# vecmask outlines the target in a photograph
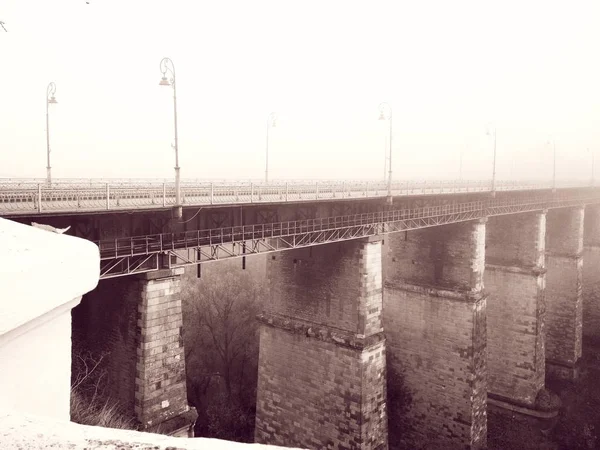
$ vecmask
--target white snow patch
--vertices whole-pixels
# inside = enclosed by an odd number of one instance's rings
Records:
[[[100,269],[99,249],[93,242],[67,235],[54,233],[41,229],[0,218],[0,337],[36,318],[41,316],[94,289],[99,281]]]

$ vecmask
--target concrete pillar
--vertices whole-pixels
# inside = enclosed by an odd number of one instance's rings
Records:
[[[173,269],[148,273],[138,276],[139,298],[137,320],[137,359],[135,375],[135,413],[144,430],[170,434],[178,430],[187,428],[193,419],[188,413],[189,407],[187,402],[185,360],[182,333],[182,314],[180,292],[180,277],[183,273],[183,269]]]
[[[496,400],[530,408],[534,407],[537,395],[545,387],[545,284],[546,280],[545,251],[546,212],[528,213],[491,217],[487,225],[486,240],[486,264],[484,281],[488,295],[487,305],[488,367],[489,378],[488,393],[490,403]]]
[[[390,369],[399,374],[412,401],[407,407],[406,418],[414,434],[411,438],[416,445],[430,444],[438,448],[485,448],[487,440],[487,382],[486,299],[483,289],[483,278],[485,263],[485,219],[388,235],[385,240],[386,252],[384,298],[384,323],[390,360]]]
[[[307,448],[356,449],[387,449],[385,342],[382,326],[382,294],[381,241],[362,239],[353,241],[323,245],[283,252],[269,257],[267,268],[270,289],[264,312],[258,317],[261,322],[255,441],[259,443]]]
[[[546,371],[551,378],[572,379],[577,376],[576,364],[581,355],[582,321],[582,287],[584,207],[549,210],[547,221],[547,257],[546,261],[547,271],[546,298],[547,311],[546,320]]]
[[[582,296],[583,298],[583,327],[582,331],[583,337],[586,341],[595,344],[600,343],[600,205],[588,205],[585,210],[584,231],[584,256]]]

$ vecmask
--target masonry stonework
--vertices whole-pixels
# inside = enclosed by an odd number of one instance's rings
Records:
[[[489,374],[488,396],[526,407],[534,406],[538,393],[545,386],[545,282],[545,247],[546,213],[532,213],[491,217],[487,225],[486,236],[486,266],[484,280],[486,290],[489,294],[487,302],[488,370]]]
[[[571,379],[577,376],[576,364],[581,356],[582,346],[582,294],[584,207],[549,210],[547,221],[547,258],[546,262],[547,270],[546,299],[547,312],[546,319],[546,369],[549,376],[553,378]]]
[[[583,319],[582,330],[583,338],[596,343],[600,342],[600,205],[586,205],[584,224],[584,243],[583,258],[585,262],[583,266],[583,284],[582,288],[583,306]]]
[[[485,220],[481,220],[387,235],[385,243],[386,250],[384,304],[384,323],[392,367],[404,378],[404,383],[412,398],[408,413],[413,441],[448,448],[485,448],[487,439],[487,370],[486,299],[483,289],[483,277],[485,265]]]
[[[140,301],[138,305],[137,324],[137,358],[135,384],[135,413],[144,430],[155,430],[159,427],[165,432],[170,432],[189,424],[188,419],[180,416],[190,410],[187,401],[185,362],[182,334],[182,316],[180,292],[180,279],[183,269],[175,269],[148,273],[139,276]]]
[[[73,310],[73,336],[75,357],[89,353],[97,360],[101,357],[106,360],[108,395],[118,401],[123,413],[130,418],[135,418],[142,430],[168,434],[190,424],[194,419],[192,410],[188,413],[183,342],[181,338],[182,316],[180,293],[180,276],[184,269],[158,271],[141,275],[101,281],[96,289],[85,296],[81,304]]]
[[[321,449],[387,449],[387,435],[385,344],[381,319],[382,303],[381,241],[365,239],[287,251],[273,256],[268,260],[269,297],[259,318],[261,326],[255,439],[259,443]]]

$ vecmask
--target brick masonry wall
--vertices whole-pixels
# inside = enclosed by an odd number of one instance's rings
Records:
[[[366,244],[361,241],[350,241],[282,252],[271,256],[267,263],[267,277],[269,284],[269,298],[264,305],[265,311],[328,326],[342,331],[366,335],[382,331],[381,317],[382,261],[380,242]]]
[[[485,220],[465,223],[386,236],[385,246],[384,321],[388,349],[394,369],[404,377],[404,385],[413,398],[407,412],[415,442],[427,443],[444,447],[484,448],[487,440],[487,365],[486,300],[483,291],[483,279],[485,264]]]
[[[546,323],[547,327],[546,340],[546,357],[548,362],[562,364],[569,366],[575,364],[581,355],[582,321],[582,290],[583,258],[564,257],[548,255],[547,260],[547,279],[546,298],[547,310]]]
[[[544,267],[544,261],[546,226],[546,214],[536,213],[526,213],[510,215],[490,217],[487,224],[486,235],[486,252],[485,259],[487,264],[523,267]]]
[[[500,397],[504,400],[531,407],[535,402],[538,392],[544,387],[545,377],[545,332],[544,328],[545,306],[544,296],[545,274],[535,275],[530,272],[511,272],[500,266],[491,267],[487,266],[484,277],[486,290],[489,294],[487,301],[487,317],[489,393]]]
[[[385,399],[385,343],[381,342],[366,350],[346,348],[332,342],[326,342],[265,325],[261,326],[256,426],[255,441],[261,443],[319,449],[368,449],[387,448],[387,423]]]
[[[545,315],[546,311],[545,296],[545,247],[546,213],[529,213],[514,215],[491,217],[488,222],[486,232],[486,268],[484,278],[485,288],[489,295],[487,303],[489,394],[510,402],[526,406],[533,406],[538,393],[545,385]]]
[[[584,208],[576,207],[578,208],[572,208],[554,209],[549,211],[547,217],[546,244],[546,248],[549,253],[553,254],[574,256],[579,255],[583,249],[584,213]]]
[[[582,291],[583,301],[583,338],[591,341],[600,342],[600,205],[587,205],[585,212],[584,228],[583,281]]]
[[[399,281],[426,286],[427,285],[445,289],[480,290],[483,276],[485,232],[481,233],[474,231],[472,227],[459,223],[395,234],[386,236],[385,280],[390,282]],[[473,258],[475,252],[482,252],[482,258]],[[477,261],[478,266],[474,266],[473,261]]]
[[[583,321],[582,330],[583,338],[600,343],[600,246],[585,247],[583,257],[584,262],[583,267],[583,284],[582,288],[583,306]]]
[[[387,449],[385,346],[381,319],[382,301],[381,242],[360,240],[283,252],[268,261],[267,270],[270,288],[261,324],[255,440],[260,443],[308,448]]]
[[[180,274],[183,270],[179,269],[174,271],[162,271],[150,273],[140,277],[139,284],[141,300],[138,307],[137,359],[135,385],[135,412],[144,429],[156,429],[157,425],[188,411],[185,372],[185,363],[182,333],[182,320],[180,290]]]
[[[484,448],[487,440],[486,302],[485,298],[476,302],[432,296],[425,293],[411,292],[386,285],[384,296],[385,325],[388,351],[393,354],[392,365],[404,378],[404,383],[412,395],[408,415],[414,434],[412,440],[419,443],[437,445],[433,448]]]
[[[600,205],[587,205],[585,209],[584,226],[584,246],[600,246]]]
[[[582,339],[582,288],[583,266],[584,208],[570,208],[549,211],[547,221],[547,251],[546,264],[547,268],[546,299],[547,312],[546,319],[546,348],[547,370],[550,376],[557,376],[562,377],[561,372],[553,371],[552,366],[560,365],[570,367],[575,365],[581,355]]]

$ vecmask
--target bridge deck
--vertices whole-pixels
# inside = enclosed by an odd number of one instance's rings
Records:
[[[171,183],[54,183],[50,184],[25,182],[9,183],[0,181],[0,216],[9,216],[66,213],[84,213],[106,211],[126,211],[168,208],[175,205],[175,186]],[[181,187],[181,198],[184,206],[224,205],[316,201],[342,199],[384,198],[388,193],[386,182],[333,182],[299,183],[293,182],[276,184],[254,183],[183,183]],[[397,182],[392,185],[392,196],[441,195],[492,191],[490,181],[441,181],[437,182]],[[551,183],[516,182],[497,182],[495,190],[502,191],[546,190],[552,188]],[[561,188],[584,187],[584,182],[562,182],[557,186]]]
[[[156,270],[165,263],[160,258],[164,255],[168,267],[177,267],[260,253],[266,253],[335,242],[466,221],[491,216],[584,205],[592,203],[600,203],[600,192],[580,192],[530,195],[526,198],[503,200],[494,199],[463,203],[457,203],[419,208],[283,222],[140,236],[98,241],[101,255],[101,279]]]

